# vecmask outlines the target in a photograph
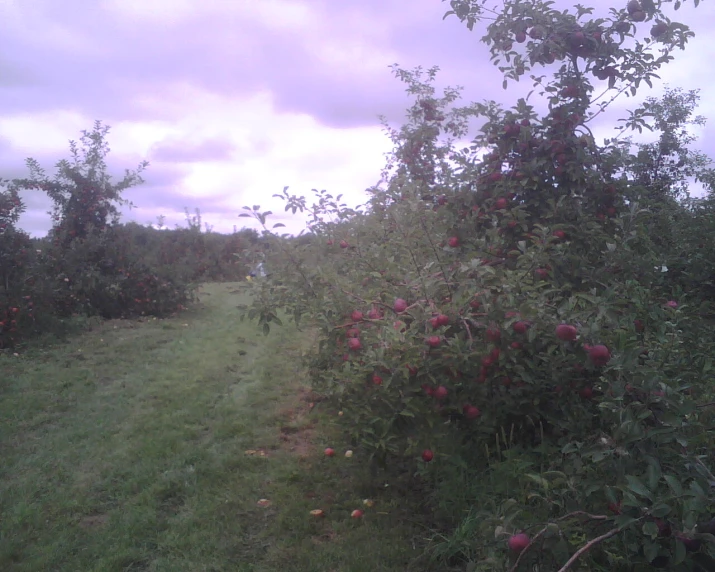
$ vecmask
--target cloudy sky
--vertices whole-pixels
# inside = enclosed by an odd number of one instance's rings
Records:
[[[440,66],[437,87],[464,85],[464,103],[489,99],[512,102],[516,94],[501,90],[501,75],[489,62],[481,31],[470,32],[454,17],[441,20],[449,5],[439,0],[0,0],[0,178],[25,177],[24,159],[34,157],[50,172],[57,161],[68,156],[68,142],[98,119],[111,126],[109,163],[119,175],[146,159],[151,163],[144,176],[146,183],[124,195],[138,206],[124,217],[148,225],[164,214],[168,225],[184,222],[184,208],[200,208],[204,221],[223,233],[251,223],[237,217],[242,206],[256,204],[282,210],[272,195],[289,185],[291,193],[308,194],[315,188],[343,194],[352,205],[365,201],[364,189],[378,182],[390,143],[377,117],[384,114],[394,126],[400,125],[410,101],[388,67],[395,62],[404,68]],[[699,146],[715,158],[715,76],[710,72],[715,56],[715,5],[705,2],[695,10],[686,5],[677,18],[691,26],[697,37],[665,72],[653,95],[665,84],[686,89],[701,88],[700,113],[713,120],[700,134]],[[47,199],[38,194],[24,196],[28,207],[20,226],[37,237],[45,234],[50,225]],[[289,221],[289,230],[300,230],[302,223]],[[595,0],[604,11],[611,3]],[[634,101],[623,101],[621,108],[634,106]]]

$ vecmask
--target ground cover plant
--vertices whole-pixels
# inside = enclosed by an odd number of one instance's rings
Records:
[[[448,14],[475,30],[485,26],[483,39],[504,76],[505,88],[518,79],[534,81],[533,94],[506,109],[491,101],[458,107],[459,89],[447,88],[441,98],[433,85],[438,69],[393,70],[415,101],[401,130],[387,129],[395,144],[382,178],[388,183],[371,189],[369,202],[354,210],[326,191],[316,191],[316,202],[282,191],[286,210],[310,215],[309,237],[299,241],[273,232],[269,213],[254,205],[243,214],[263,224],[272,276],[253,285],[253,301],[242,314],[270,331],[279,310],[319,327],[319,342],[309,361],[313,387],[342,409],[344,427],[357,449],[370,455],[375,475],[405,470],[433,482],[433,562],[476,570],[715,570],[712,393],[712,324],[710,224],[710,199],[682,201],[683,187],[696,178],[712,193],[713,173],[708,158],[691,150],[688,126],[703,119],[694,115],[698,93],[671,90],[632,111],[612,139],[596,142],[589,125],[620,95],[635,95],[648,86],[693,36],[688,27],[675,19],[680,2],[630,2],[599,17],[582,4],[564,12],[545,2],[507,1],[495,9],[481,1],[452,0]],[[470,119],[479,119],[482,126],[467,149],[454,149],[454,141],[466,137]],[[634,143],[629,132],[652,131],[654,143]]]
[[[200,303],[176,318],[93,321],[90,330],[60,343],[33,345],[17,356],[0,353],[0,452],[0,570],[11,572],[47,570],[66,571],[296,571],[317,570],[372,571],[425,570],[429,567],[410,565],[421,552],[420,506],[407,503],[398,479],[377,487],[361,476],[360,466],[366,466],[359,453],[347,458],[345,442],[331,424],[338,413],[314,401],[300,358],[313,336],[289,326],[266,337],[254,325],[239,323],[235,304],[247,301],[238,284],[211,284],[200,289]],[[333,459],[323,455],[329,445],[337,451]],[[322,510],[324,516],[311,516],[312,510]]]

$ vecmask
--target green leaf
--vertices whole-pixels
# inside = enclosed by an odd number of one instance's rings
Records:
[[[658,544],[651,542],[646,542],[643,547],[644,549],[644,554],[647,560],[651,562],[658,556],[659,552],[659,548]],[[654,523],[650,523],[656,526],[657,531],[657,527]]]
[[[664,503],[659,503],[652,508],[650,512],[653,516],[660,518],[665,516],[671,512],[672,510],[670,506]]]
[[[671,475],[665,475],[664,478],[666,482],[670,488],[676,496],[682,496],[683,492],[682,487],[680,483],[676,478]]]
[[[644,535],[649,537],[654,540],[658,535],[659,531],[658,527],[655,522],[651,521],[644,523],[642,527],[642,531]]]
[[[628,488],[633,492],[638,495],[652,500],[652,494],[650,490],[635,476],[631,475],[626,475],[626,479],[628,482]]]
[[[686,555],[686,549],[684,543],[676,540],[675,547],[675,553],[673,563],[673,565],[678,565],[685,561]]]

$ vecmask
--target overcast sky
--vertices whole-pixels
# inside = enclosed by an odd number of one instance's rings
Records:
[[[289,185],[291,193],[310,194],[312,187],[343,195],[350,204],[365,202],[364,189],[378,182],[385,154],[392,146],[377,118],[382,114],[398,127],[410,102],[388,67],[395,62],[404,68],[440,66],[437,87],[464,85],[463,103],[493,98],[510,104],[518,95],[501,89],[501,75],[489,62],[488,48],[479,41],[483,30],[471,32],[454,17],[441,20],[449,4],[438,0],[0,0],[0,178],[26,177],[25,158],[34,157],[51,173],[57,160],[68,157],[68,142],[98,119],[111,126],[109,162],[119,174],[146,159],[151,163],[144,176],[146,183],[124,195],[138,206],[124,217],[148,225],[164,214],[168,225],[184,222],[184,208],[200,208],[204,220],[223,233],[251,223],[236,217],[244,204],[281,208],[271,196]],[[715,59],[715,5],[704,1],[697,10],[685,6],[676,16],[694,30],[696,38],[661,75],[663,79],[649,95],[657,95],[663,84],[702,91],[701,114],[713,119],[700,135],[699,147],[715,158],[715,76],[712,64]],[[24,196],[29,209],[19,225],[35,236],[43,236],[50,227],[48,199],[37,194]],[[598,0],[594,4],[605,10],[611,4]],[[288,230],[300,230],[302,223],[292,222]],[[633,100],[623,100],[622,108],[635,106]]]

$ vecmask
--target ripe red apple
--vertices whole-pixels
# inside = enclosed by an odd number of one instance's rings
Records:
[[[475,299],[472,299],[469,303],[470,308],[474,309],[475,310],[479,309],[481,305],[480,301]]]
[[[508,545],[509,549],[513,552],[518,553],[522,552],[530,543],[530,539],[528,535],[524,533],[520,533],[510,537],[508,541]]]
[[[513,324],[513,330],[518,334],[525,334],[527,331],[529,327],[529,323],[525,321],[518,321]]]
[[[339,244],[340,248],[341,248],[345,249],[349,247],[349,245],[347,241],[343,240],[341,240]]]
[[[678,541],[682,542],[687,552],[697,552],[700,548],[703,542],[699,539],[696,539],[689,537],[683,533],[676,533],[676,537]]]
[[[383,379],[377,374],[373,374],[372,379],[373,384],[377,385],[381,385],[383,383]]]
[[[631,14],[630,16],[633,22],[642,22],[646,19],[647,15],[644,11],[639,11]]]
[[[504,197],[499,197],[495,202],[495,208],[498,210],[502,210],[507,208],[508,206],[508,199]]]
[[[605,366],[608,362],[610,360],[611,356],[609,349],[604,345],[595,345],[588,350],[589,356],[594,365],[599,366]]]
[[[524,43],[526,40],[526,34],[524,31],[520,31],[515,34],[515,41],[518,43]]]
[[[453,248],[457,248],[459,246],[460,242],[458,237],[449,237],[448,242],[449,246]]]
[[[548,270],[544,268],[537,268],[534,272],[534,273],[538,279],[544,280],[549,277],[548,276]]]
[[[426,383],[421,386],[423,390],[428,396],[432,397],[434,393],[434,390]]]
[[[463,407],[463,411],[464,415],[467,419],[475,419],[481,415],[481,411],[476,407],[472,405],[468,404]]]
[[[362,517],[364,513],[363,512],[362,510],[357,509],[352,511],[351,516],[354,519],[358,519]]]
[[[668,25],[664,22],[661,21],[656,23],[651,29],[650,32],[652,38],[656,39],[662,36],[668,32]]]
[[[362,346],[361,342],[359,338],[348,338],[347,343],[349,349],[355,351],[359,350]]]
[[[425,449],[422,453],[422,458],[424,462],[431,462],[433,459],[434,455],[432,451],[428,449]]]
[[[357,328],[351,328],[347,330],[346,335],[349,338],[358,338],[360,335],[360,330]]]
[[[512,342],[510,345],[511,348],[515,350],[518,350],[522,348],[522,344],[519,342]]]
[[[441,339],[440,336],[429,336],[426,340],[427,345],[431,347],[431,348],[435,348],[439,347],[441,343]]]
[[[627,12],[632,15],[633,13],[637,12],[642,11],[642,7],[639,1],[637,0],[630,0],[627,5]]]
[[[334,240],[330,239],[327,242],[328,247],[333,245],[333,241]]]
[[[639,319],[635,319],[637,320],[634,320],[634,325],[636,332],[642,333],[645,329],[645,325],[643,321]]]
[[[374,309],[369,310],[368,315],[368,319],[374,320],[381,319],[382,315],[380,311],[376,309],[372,308]]]
[[[433,392],[433,397],[438,400],[444,400],[448,395],[448,390],[443,386],[438,386]]]
[[[577,328],[574,326],[566,324],[561,324],[556,327],[556,335],[560,340],[565,341],[573,341],[577,338],[578,332]]]
[[[325,456],[329,457],[333,457],[335,454],[335,452],[333,448],[327,447],[324,451]]]
[[[585,387],[580,390],[579,395],[584,399],[591,399],[593,396],[593,391],[591,387]]]
[[[561,97],[568,98],[573,98],[578,97],[579,93],[579,88],[575,85],[571,85],[564,88],[560,93]],[[584,35],[581,33],[582,37]]]
[[[676,301],[672,300],[671,300],[666,303],[666,306],[670,308],[675,309],[678,307],[678,303]]]
[[[408,306],[407,302],[403,299],[399,298],[397,298],[394,303],[393,308],[396,313],[400,313],[405,311],[406,310]]]
[[[562,240],[566,238],[566,233],[562,230],[555,230],[551,235],[560,240]]]
[[[486,335],[488,340],[493,343],[499,343],[501,339],[501,333],[499,329],[495,328],[491,327],[493,328],[488,328],[486,331]]]
[[[437,322],[440,326],[444,326],[449,325],[450,320],[448,316],[444,314],[440,314],[436,317],[437,321]]]
[[[362,321],[364,316],[362,312],[358,310],[354,310],[351,314],[351,320],[355,322]]]

